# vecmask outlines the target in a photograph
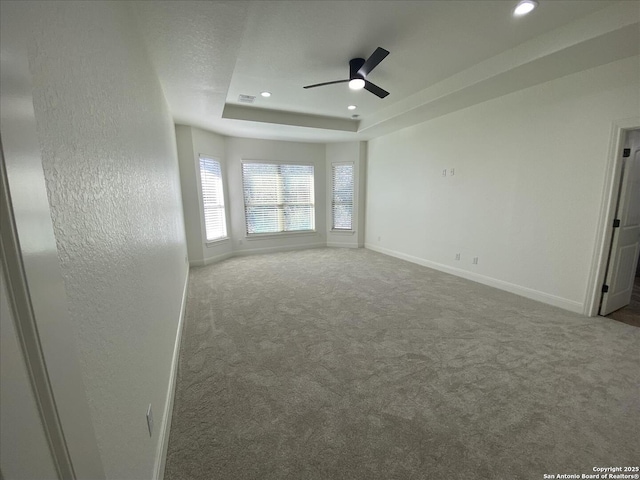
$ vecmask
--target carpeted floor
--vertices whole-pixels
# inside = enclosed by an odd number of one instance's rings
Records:
[[[594,467],[638,465],[640,402],[640,329],[602,317],[588,318],[367,250],[321,249],[236,258],[191,271],[187,306],[165,480],[324,479],[385,480],[398,479],[542,479],[544,474],[591,474]]]

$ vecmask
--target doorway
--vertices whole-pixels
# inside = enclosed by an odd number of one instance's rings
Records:
[[[605,281],[608,270],[612,238],[615,230],[613,226],[616,217],[620,194],[620,183],[622,178],[625,148],[631,148],[628,144],[632,137],[640,134],[634,133],[628,136],[629,132],[640,131],[640,116],[630,117],[612,122],[611,133],[601,202],[596,237],[583,312],[585,316],[593,317],[599,315]]]
[[[640,327],[640,281],[637,277],[640,252],[640,129],[625,130],[621,155],[621,172],[616,195],[615,218],[611,225],[612,231],[598,314],[610,318]]]

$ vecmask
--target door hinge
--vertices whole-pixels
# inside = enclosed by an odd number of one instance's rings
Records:
[[[620,227],[620,221],[619,219],[615,219],[613,223],[613,228],[617,228]]]
[[[623,151],[623,158],[626,158],[630,156],[630,152],[632,150],[629,148],[624,148]]]
[[[605,284],[605,285],[602,286],[602,293],[607,293],[609,290],[609,286]]]

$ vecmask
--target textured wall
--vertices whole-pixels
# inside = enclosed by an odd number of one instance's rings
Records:
[[[634,57],[565,77],[511,94],[440,118],[371,140],[368,149],[366,235],[366,246],[409,258],[580,312],[585,299],[602,196],[611,131],[613,121],[639,115],[638,57]],[[471,258],[478,256],[480,261],[474,266]],[[455,261],[455,253],[461,253],[461,261]],[[442,176],[443,169],[450,170],[446,178]]]
[[[181,186],[184,222],[189,261],[195,264],[202,262],[203,258],[203,241],[201,220],[200,213],[200,199],[197,184],[197,172],[195,166],[195,159],[193,150],[192,131],[192,127],[181,125],[176,125],[175,128]]]
[[[85,384],[105,471],[109,478],[151,478],[158,445],[158,432],[164,410],[186,271],[186,251],[174,129],[160,85],[132,22],[127,5],[119,2],[84,2],[72,3],[42,2],[34,11],[30,64],[34,83],[34,104],[54,228],[72,319],[75,325]],[[148,436],[145,415],[148,403],[153,405],[156,426],[152,439]]]

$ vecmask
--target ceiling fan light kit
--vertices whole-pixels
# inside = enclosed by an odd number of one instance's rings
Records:
[[[353,90],[359,90],[365,87],[365,83],[364,79],[358,78],[354,78],[349,81],[349,88]]]
[[[334,81],[304,86],[305,89],[341,83],[348,83],[350,89],[357,90],[364,88],[366,90],[381,98],[385,98],[390,93],[366,79],[369,73],[390,53],[379,46],[368,59],[356,58],[349,61],[350,70],[348,79]]]
[[[514,16],[522,16],[527,14],[534,10],[538,6],[538,2],[535,0],[521,0],[516,6],[514,10]]]

